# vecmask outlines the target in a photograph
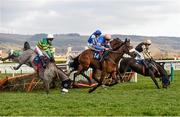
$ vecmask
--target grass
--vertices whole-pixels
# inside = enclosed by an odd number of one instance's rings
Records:
[[[155,116],[159,115],[164,116],[180,115],[180,72],[176,70],[175,74],[175,78],[171,85],[169,89],[157,89],[153,83],[148,77],[138,76],[138,83],[123,83],[112,87],[100,88],[95,92],[91,94],[87,93],[89,89],[88,88],[80,89],[71,89],[70,92],[64,95],[59,93],[61,92],[57,89],[51,90],[50,94],[47,96],[43,90],[39,91],[34,91],[30,93],[20,92],[0,92],[0,116],[12,115],[25,116],[32,115],[37,116],[70,116],[85,115],[83,116],[89,115],[93,116],[94,115],[102,115],[106,116],[111,115],[122,115],[135,116],[133,115],[141,116],[139,115]]]

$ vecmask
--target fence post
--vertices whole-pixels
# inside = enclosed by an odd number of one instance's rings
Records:
[[[174,79],[174,69],[172,61],[171,64],[171,71],[170,69],[171,73],[171,81],[175,80]]]

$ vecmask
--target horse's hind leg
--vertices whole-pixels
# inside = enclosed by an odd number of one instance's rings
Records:
[[[15,70],[18,70],[23,64],[20,63],[18,66],[12,68]]]
[[[83,72],[80,74],[83,75],[88,81],[90,86],[92,83],[90,77],[88,76]]]
[[[49,94],[49,81],[47,75],[48,74],[44,74],[44,71],[40,71],[39,74],[40,79],[44,80],[43,81],[43,84],[45,88],[47,94]]]
[[[49,94],[49,82],[47,80],[43,80],[44,85],[46,90],[46,93]]]
[[[112,80],[113,78],[112,82],[114,79],[114,83],[113,81],[109,86],[113,86],[117,84],[118,84],[118,80],[116,74],[116,72],[113,72],[112,75]]]
[[[73,86],[75,83],[75,79],[83,70],[83,69],[82,65],[79,65],[78,68],[77,72],[74,73],[73,80]]]
[[[159,90],[160,88],[156,79],[155,80],[155,75],[154,74],[150,69],[149,73],[151,77],[151,78],[157,87]]]
[[[93,69],[92,76],[92,77],[97,83],[101,83],[100,82],[97,78],[97,71],[98,73],[97,69]]]
[[[89,90],[89,93],[91,93],[96,90],[96,89],[102,85],[103,85],[103,82],[106,75],[107,74],[102,72],[101,75],[100,82],[99,80],[98,85]]]

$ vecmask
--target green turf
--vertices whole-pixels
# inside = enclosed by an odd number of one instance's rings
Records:
[[[30,93],[20,92],[0,92],[0,116],[9,115],[17,115],[21,116],[34,115],[44,116],[46,115],[50,116],[59,115],[69,116],[74,115],[130,115],[128,116],[136,115],[140,116],[141,115],[149,115],[147,116],[156,115],[166,116],[175,115],[180,115],[180,73],[178,70],[175,74],[175,80],[171,83],[171,87],[168,89],[157,89],[151,80],[147,77],[138,76],[138,83],[126,83],[115,85],[117,86],[96,89],[98,90],[91,94],[87,94],[88,88],[84,89],[71,89],[69,93],[64,95],[59,93],[59,89],[52,90],[48,96],[46,95],[44,91],[35,91]]]

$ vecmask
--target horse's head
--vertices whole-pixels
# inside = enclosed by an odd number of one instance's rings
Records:
[[[162,86],[163,88],[167,88],[170,84],[170,79],[171,75],[167,75],[169,76],[163,76],[162,79]]]
[[[23,50],[26,51],[26,50],[31,49],[30,45],[27,41],[24,43],[24,46]]]
[[[123,41],[118,38],[113,39],[110,43],[110,44],[112,48],[113,51],[114,49],[114,51],[118,49],[123,43]]]
[[[133,49],[133,46],[131,46],[130,39],[127,39],[127,37],[120,48],[123,53],[128,54],[129,54],[131,49]]]

